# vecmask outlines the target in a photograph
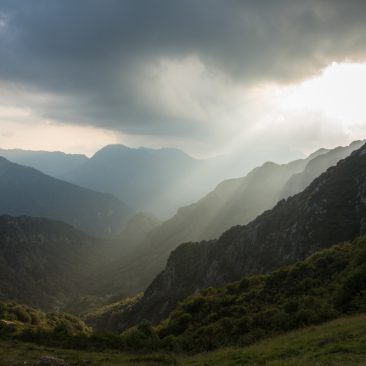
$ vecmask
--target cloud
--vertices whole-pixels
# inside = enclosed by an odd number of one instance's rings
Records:
[[[77,1],[65,0],[0,0],[0,79],[4,85],[11,83],[14,90],[8,104],[18,103],[18,94],[28,93],[30,98],[22,99],[25,106],[41,116],[62,123],[92,125],[133,135],[178,138],[206,139],[212,144],[228,138],[241,126],[246,133],[253,128],[252,91],[258,85],[269,83],[292,84],[318,73],[332,61],[364,61],[366,57],[366,2],[362,0],[341,1],[337,0],[262,0],[199,0],[172,1],[162,0],[81,0]]]

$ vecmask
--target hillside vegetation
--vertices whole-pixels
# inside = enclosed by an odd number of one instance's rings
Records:
[[[105,253],[106,243],[90,237],[71,226],[61,222],[38,218],[22,217],[0,216],[0,300],[18,302],[48,310],[57,310],[64,309],[73,299],[85,294],[89,276],[101,264],[108,260]]]
[[[0,341],[0,366],[22,365],[26,362],[31,365],[38,361],[41,357],[48,356],[60,358],[69,364],[76,366],[82,365],[99,366],[246,366],[336,366],[344,365],[351,366],[364,366],[366,362],[366,314],[343,318],[318,326],[312,326],[259,342],[251,346],[239,348],[225,348],[218,351],[205,353],[189,357],[185,356],[175,356],[167,353],[137,354],[120,353],[115,351],[93,352],[54,348],[47,346],[37,346],[33,344],[18,342]]]
[[[189,297],[179,304],[169,317],[157,327],[157,331],[165,347],[180,350],[201,352],[229,345],[247,345],[267,337],[296,328],[324,322],[342,315],[366,310],[366,236],[351,243],[342,244],[317,253],[305,260],[265,275],[247,276],[236,282],[221,288],[210,288],[203,290],[200,294]]]
[[[228,346],[246,346],[270,337],[309,325],[315,325],[350,314],[366,311],[366,235],[350,243],[343,243],[321,251],[302,261],[276,270],[268,274],[245,276],[241,280],[220,288],[209,288],[202,290],[199,294],[188,297],[177,306],[170,316],[155,327],[145,321],[124,331],[118,338],[117,348],[127,351],[152,351],[163,350],[175,352],[203,352]],[[130,299],[102,309],[87,318],[88,323],[101,332],[125,318],[129,319],[134,303],[139,299]]]
[[[41,334],[49,335],[50,334],[57,335],[60,337],[70,337],[80,335],[87,335],[91,334],[90,328],[86,326],[84,322],[75,316],[64,313],[45,313],[37,309],[14,303],[10,303],[0,302],[0,338],[17,338],[22,340],[39,341]]]

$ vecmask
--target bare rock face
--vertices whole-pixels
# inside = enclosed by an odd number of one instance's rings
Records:
[[[350,156],[328,170],[315,180],[301,193],[280,202],[272,209],[265,212],[247,225],[233,227],[227,231],[216,241],[184,244],[179,247],[171,254],[165,270],[156,277],[135,309],[134,323],[147,318],[155,323],[165,317],[175,306],[177,302],[200,289],[211,286],[219,286],[239,279],[245,275],[263,273],[304,258],[319,250],[344,241],[350,240],[366,233],[366,144]]]

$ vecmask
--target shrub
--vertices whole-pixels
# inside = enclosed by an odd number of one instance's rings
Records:
[[[337,302],[339,307],[344,310],[349,311],[352,306],[351,302],[353,298],[360,295],[362,291],[366,290],[366,264],[364,264],[358,267],[357,267],[351,272],[347,276],[343,282],[341,286],[337,295]]]
[[[149,322],[143,322],[136,326],[128,329],[121,334],[121,339],[123,347],[127,350],[130,350],[138,352],[154,351],[158,349],[160,344],[160,341],[154,329]]]

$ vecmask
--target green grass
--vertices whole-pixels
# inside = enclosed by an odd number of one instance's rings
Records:
[[[318,326],[313,326],[260,342],[252,346],[241,349],[236,348],[220,350],[210,353],[199,355],[186,360],[181,364],[192,366],[250,366],[347,366],[356,366],[366,365],[366,315],[359,315],[340,319]]]
[[[313,326],[260,342],[249,347],[243,348],[229,348],[203,354],[187,357],[180,356],[176,357],[166,354],[134,355],[116,352],[109,352],[97,353],[41,347],[36,345],[18,342],[0,342],[0,365],[5,366],[14,361],[22,365],[24,361],[32,362],[45,355],[51,355],[62,358],[74,365],[107,366],[162,366],[170,365],[193,366],[337,366],[366,366],[366,314],[339,319],[319,326]]]
[[[53,348],[49,347],[37,346],[33,344],[18,342],[0,342],[0,365],[3,366],[11,364],[22,365],[26,362],[32,364],[32,362],[39,360],[41,356],[52,356],[61,358],[73,365],[104,366],[140,366],[144,365],[149,366],[164,366],[177,364],[175,357],[165,354],[136,355],[121,353],[116,351],[104,352],[88,352]]]

